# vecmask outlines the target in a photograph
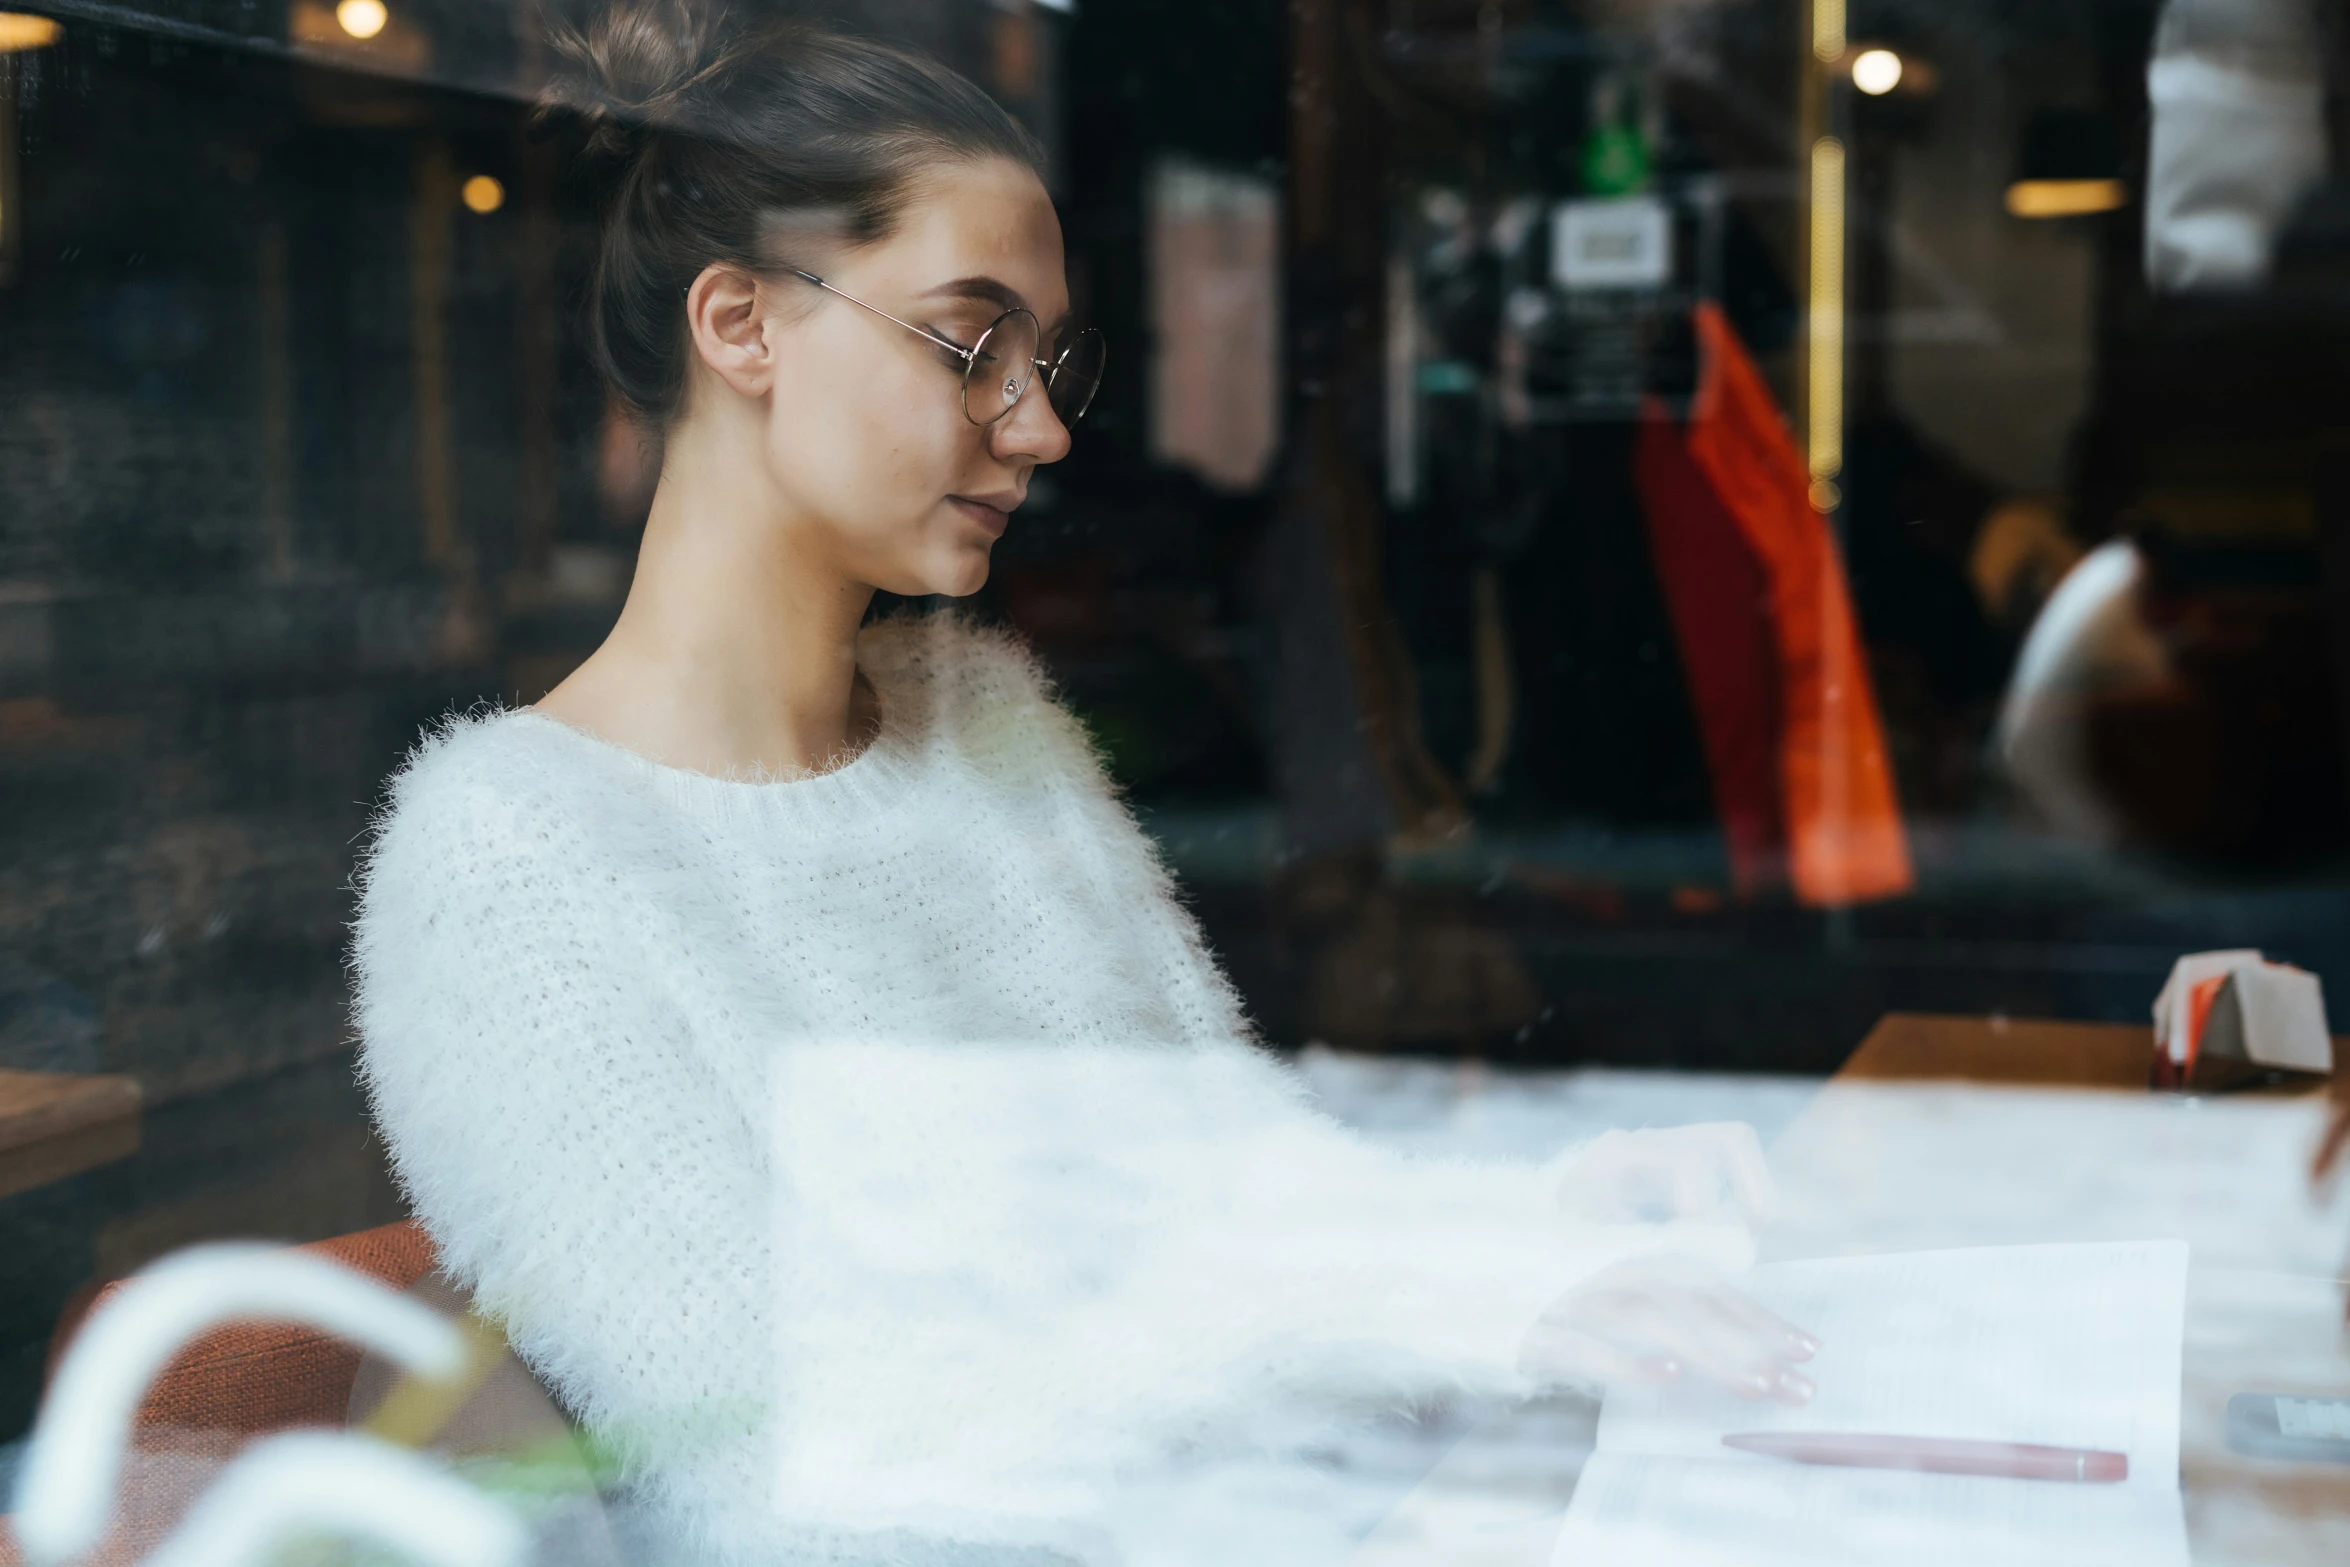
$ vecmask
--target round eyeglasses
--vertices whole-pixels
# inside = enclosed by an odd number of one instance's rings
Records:
[[[997,316],[969,349],[929,330],[903,320],[837,288],[815,274],[794,267],[797,277],[908,330],[958,357],[963,362],[962,401],[967,418],[981,426],[992,425],[1015,407],[1039,372],[1054,413],[1066,427],[1074,427],[1087,411],[1100,387],[1106,359],[1106,340],[1096,328],[1083,329],[1050,361],[1038,357],[1043,332],[1035,314],[1016,306]]]

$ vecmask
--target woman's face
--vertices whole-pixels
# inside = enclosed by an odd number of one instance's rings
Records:
[[[1010,412],[985,427],[971,422],[962,406],[963,360],[920,335],[786,273],[773,283],[778,305],[765,323],[777,367],[765,410],[765,460],[787,517],[852,580],[901,595],[970,595],[986,581],[991,548],[1025,497],[1034,468],[1065,456],[1071,436],[1054,413],[1039,374]],[[823,274],[829,285],[879,310],[969,348],[1006,309],[1022,305],[1036,316],[1044,334],[1037,358],[1050,362],[1072,333],[1059,223],[1046,192],[1032,173],[1010,162],[991,160],[950,165],[921,184],[889,239],[835,256]]]

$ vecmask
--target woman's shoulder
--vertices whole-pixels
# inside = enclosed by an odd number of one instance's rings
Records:
[[[545,786],[551,777],[563,771],[555,754],[556,723],[531,710],[484,703],[464,711],[448,713],[424,729],[392,777],[389,791],[393,810],[485,796],[502,797]]]
[[[423,732],[390,780],[371,835],[371,860],[377,863],[410,847],[428,864],[465,846],[519,849],[535,844],[562,851],[567,827],[594,813],[597,796],[611,792],[599,778],[589,748],[561,723],[530,710],[485,704],[445,716]]]
[[[869,626],[860,638],[859,658],[882,695],[885,711],[928,743],[945,747],[982,772],[1040,780],[1056,776],[1082,782],[1098,782],[1101,770],[1092,742],[1064,702],[1036,655],[1014,631],[982,624],[955,610],[897,615]]]

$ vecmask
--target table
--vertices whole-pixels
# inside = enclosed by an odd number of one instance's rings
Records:
[[[2350,1245],[2350,1213],[2310,1198],[2303,1173],[2324,1090],[2304,1085],[2200,1097],[2148,1089],[2151,1026],[1889,1013],[1771,1150],[1790,1215],[1765,1244],[1771,1256],[2179,1235],[2192,1245],[2182,1396],[2181,1482],[2196,1567],[2335,1563],[2350,1558],[2350,1467],[2245,1458],[2227,1449],[2224,1411],[2232,1393],[2258,1390],[2350,1397],[2350,1340],[2344,1336],[2344,1248]],[[2336,1039],[2336,1062],[2350,1063],[2350,1039]]]
[[[128,1076],[0,1071],[0,1199],[127,1157],[140,1146],[141,1095],[136,1081]]]
[[[1940,1014],[1887,1013],[1832,1078],[1833,1082],[1942,1080],[2011,1085],[2134,1091],[2147,1089],[2153,1045],[2150,1024],[2118,1024]],[[2295,1095],[2312,1091],[2306,1078],[2276,1087],[2248,1088],[2240,1092]],[[2335,1059],[2343,1075],[2350,1075],[2350,1036],[2335,1036]]]
[[[2289,1567],[2350,1562],[2350,1468],[2245,1459],[2225,1447],[2226,1399],[2241,1390],[2350,1395],[2350,1345],[2342,1330],[2341,1256],[2350,1243],[2350,1205],[2314,1206],[2306,1198],[2303,1161],[2322,1112],[2308,1089],[2197,1096],[2150,1091],[2151,1026],[1892,1013],[1883,1018],[1771,1145],[1784,1213],[1762,1239],[1766,1259],[1975,1246],[2182,1236],[2191,1246],[2182,1410],[2181,1487],[2195,1567]],[[1565,1492],[1526,1482],[1499,1489],[1493,1476],[1520,1454],[1544,1454],[1561,1470],[1580,1465],[1590,1434],[1552,1433],[1520,1412],[1495,1418],[1442,1460],[1365,1542],[1348,1567],[1562,1567],[1552,1554]]]
[[[2110,1024],[1933,1014],[1887,1013],[1834,1075],[1837,1082],[1941,1080],[2140,1091],[2147,1087],[2152,1051],[2151,1024]]]

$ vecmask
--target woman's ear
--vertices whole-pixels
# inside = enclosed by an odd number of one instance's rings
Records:
[[[756,398],[766,394],[773,382],[775,355],[766,333],[766,314],[759,280],[738,267],[712,263],[695,280],[687,292],[687,324],[696,354],[706,366],[741,396]]]

